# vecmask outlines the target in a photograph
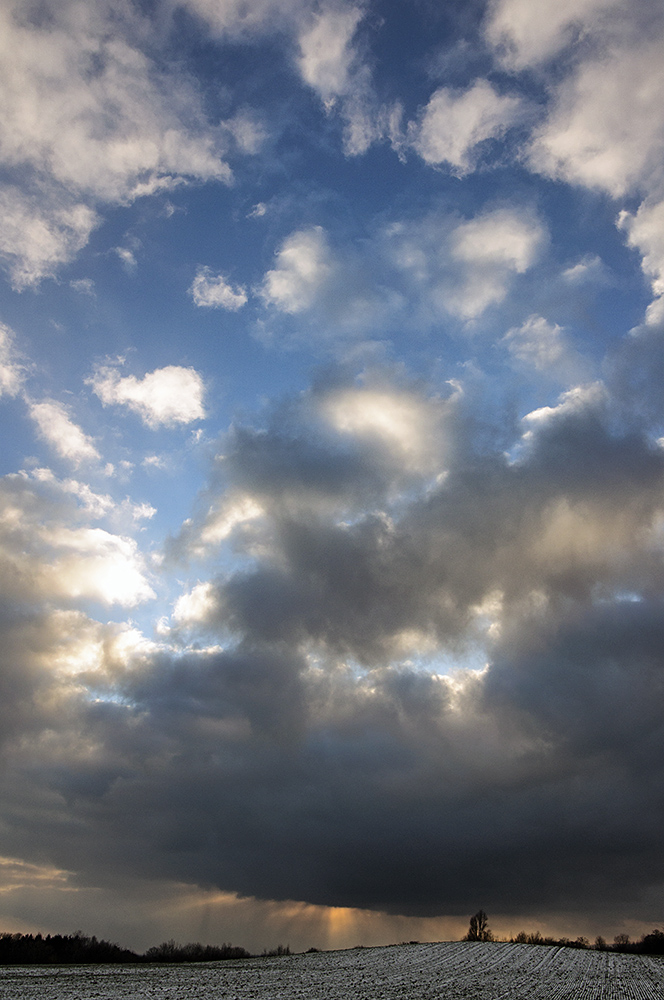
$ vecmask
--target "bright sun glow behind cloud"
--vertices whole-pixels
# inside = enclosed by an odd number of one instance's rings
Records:
[[[348,390],[330,395],[323,404],[323,411],[333,427],[342,433],[377,440],[396,450],[400,455],[400,460],[419,467],[428,457],[432,443],[432,434],[440,435],[440,429],[435,428],[436,410],[425,406],[419,398],[403,393],[366,389],[357,390]]]

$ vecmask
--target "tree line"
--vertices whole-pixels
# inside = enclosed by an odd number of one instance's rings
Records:
[[[201,962],[248,958],[252,955],[244,948],[224,943],[218,946],[189,943],[183,945],[171,940],[150,948],[142,954],[123,948],[118,945],[77,931],[70,935],[53,935],[10,933],[0,933],[0,965],[55,964],[100,964]],[[290,954],[288,946],[280,946],[269,954]]]
[[[591,948],[597,950],[639,954],[664,954],[664,930],[655,929],[638,940],[632,942],[627,934],[620,934],[615,937],[613,943],[609,944],[602,936],[598,936],[592,946],[588,938],[581,936],[574,939],[543,936],[539,931],[531,932],[522,931],[509,939],[511,943],[538,945],[548,945],[586,949]],[[488,925],[488,917],[484,910],[480,910],[470,918],[469,928],[463,939],[467,941],[495,941],[494,936]]]

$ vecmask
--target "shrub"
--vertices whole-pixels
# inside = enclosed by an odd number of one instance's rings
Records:
[[[284,946],[284,945],[279,944],[275,949],[265,950],[261,953],[263,957],[275,957],[286,956],[291,955],[291,951],[289,945]]]

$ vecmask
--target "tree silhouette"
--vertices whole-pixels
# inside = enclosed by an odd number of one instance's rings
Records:
[[[477,913],[470,918],[470,922],[469,929],[464,939],[468,941],[493,941],[493,935],[488,926],[488,918],[486,912],[480,909]]]

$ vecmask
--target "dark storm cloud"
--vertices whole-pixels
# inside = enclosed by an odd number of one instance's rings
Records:
[[[35,702],[40,688],[45,682],[44,672],[37,660],[35,647],[44,653],[48,647],[48,631],[41,616],[33,615],[11,601],[3,601],[0,605],[0,632],[2,639],[0,654],[0,748],[17,735],[25,734],[26,730],[33,729],[35,720]]]
[[[273,503],[271,551],[248,572],[238,573],[219,585],[219,605],[225,623],[261,641],[320,641],[338,652],[372,663],[399,651],[394,645],[401,632],[412,629],[435,634],[438,643],[446,644],[470,630],[476,607],[498,589],[505,601],[518,602],[538,588],[549,600],[590,600],[597,588],[649,590],[661,586],[662,571],[657,547],[650,532],[659,507],[664,476],[664,452],[633,431],[615,432],[606,400],[600,391],[567,400],[558,409],[539,417],[519,459],[510,463],[505,455],[465,450],[451,456],[442,485],[431,487],[395,512],[389,503],[390,478],[384,477],[383,510],[357,515],[348,522],[306,502],[309,444],[303,427],[302,467],[295,464],[299,440],[289,439],[288,490],[298,503]],[[469,431],[462,413],[453,414],[461,438]],[[279,440],[272,445],[267,434],[261,448],[279,453]],[[233,455],[234,464],[242,468],[242,446]],[[285,472],[279,470],[278,497]],[[262,496],[269,495],[263,480]]]
[[[108,747],[124,745],[124,771],[110,789],[74,783],[75,763],[60,790],[70,804],[49,828],[52,845],[63,862],[88,864],[111,880],[116,870],[229,886],[242,893],[421,914],[467,909],[471,897],[508,912],[544,905],[573,907],[581,896],[587,909],[607,905],[663,875],[658,857],[662,806],[652,788],[661,776],[661,718],[651,704],[662,686],[651,682],[662,664],[638,650],[621,665],[627,679],[641,687],[650,703],[645,732],[639,708],[643,694],[624,703],[621,682],[602,693],[603,673],[612,666],[600,653],[583,675],[591,628],[562,635],[540,662],[515,664],[517,676],[510,689],[501,675],[514,669],[500,662],[469,692],[459,714],[435,682],[407,671],[374,678],[372,691],[349,680],[308,692],[310,705],[325,705],[324,715],[312,716],[297,741],[274,739],[274,720],[283,719],[284,702],[275,704],[270,722],[255,713],[256,695],[237,677],[238,659],[221,657],[201,668],[192,663],[172,673],[172,687],[160,672],[160,693],[138,705],[148,716],[131,712],[103,721],[87,717],[98,739],[107,725]],[[533,672],[545,693],[533,697]],[[254,723],[251,733],[238,724],[242,717]],[[47,769],[49,788],[58,786]]]
[[[26,649],[6,671],[7,718],[18,728],[42,733],[34,742],[14,742],[4,782],[7,845],[26,858],[48,856],[86,881],[113,883],[119,873],[212,885],[243,894],[423,915],[462,912],[479,903],[507,914],[551,908],[609,912],[625,902],[647,920],[638,899],[664,878],[660,847],[664,718],[661,534],[664,451],[617,418],[608,392],[596,385],[564,395],[558,406],[532,415],[511,454],[489,449],[461,398],[446,408],[409,389],[413,426],[408,455],[399,450],[401,423],[386,438],[329,429],[312,419],[310,398],[292,406],[289,423],[235,432],[223,462],[224,488],[261,502],[261,529],[234,542],[250,562],[212,581],[212,599],[188,628],[235,639],[227,648],[117,650],[118,629],[77,619],[101,644],[101,661],[67,681],[54,672],[38,698],[33,692]],[[481,673],[468,669],[463,655],[482,642],[489,665]],[[460,664],[453,674],[436,673],[444,650]],[[431,407],[446,448],[428,441]],[[188,543],[205,527],[205,517],[189,526]],[[205,503],[220,486],[216,473]]]
[[[632,419],[637,415],[642,419],[645,427],[651,427],[657,432],[661,429],[664,418],[664,331],[661,323],[638,327],[621,344],[607,365],[616,397]]]

